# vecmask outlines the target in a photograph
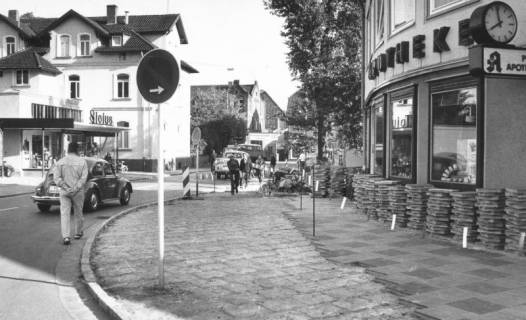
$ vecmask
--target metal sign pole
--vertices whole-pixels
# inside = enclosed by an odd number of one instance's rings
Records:
[[[46,129],[42,128],[42,150],[41,154],[42,170],[42,177],[44,177],[45,173],[44,161],[44,157],[45,141],[45,130]]]
[[[164,172],[163,145],[164,127],[162,119],[161,106],[162,105],[158,104],[158,128],[159,132],[158,141],[158,163],[157,167],[158,183],[158,212],[159,234],[159,286],[164,289]]]
[[[4,154],[3,147],[3,131],[0,127],[0,177],[3,181],[4,176],[4,172],[3,155]]]
[[[315,235],[315,190],[316,192],[315,187],[314,176],[315,178],[314,172],[315,168],[315,164],[313,164],[312,169],[312,189],[313,207],[313,238]]]
[[[199,195],[199,144],[197,144],[196,147],[196,199]]]

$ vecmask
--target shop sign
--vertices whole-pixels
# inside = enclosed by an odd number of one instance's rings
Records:
[[[514,48],[501,48],[477,46],[470,49],[469,55],[470,59],[470,73],[474,75],[479,75],[483,74],[490,75],[501,75],[526,76],[526,50]]]
[[[112,116],[108,115],[104,113],[100,113],[93,110],[90,111],[89,123],[92,124],[98,125],[113,126],[113,121]]]

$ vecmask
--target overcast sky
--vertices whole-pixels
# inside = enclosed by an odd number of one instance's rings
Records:
[[[260,87],[270,94],[282,109],[286,108],[287,98],[294,93],[299,84],[292,81],[286,62],[287,48],[281,35],[282,19],[274,16],[264,9],[263,0],[82,0],[1,0],[3,10],[2,14],[7,15],[8,9],[18,9],[20,13],[33,12],[35,16],[46,17],[58,17],[71,9],[88,16],[102,16],[106,14],[106,4],[117,4],[119,14],[124,14],[125,9],[130,11],[130,15],[176,13],[181,14],[189,42],[183,53],[185,60],[201,72],[195,80],[197,84],[223,84],[238,78],[242,84],[251,84],[257,80]]]

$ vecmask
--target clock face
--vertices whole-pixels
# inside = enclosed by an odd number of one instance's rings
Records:
[[[488,5],[484,17],[484,26],[489,36],[495,41],[499,43],[507,43],[512,40],[516,33],[517,29],[517,19],[511,7],[504,3],[500,2],[495,2]]]

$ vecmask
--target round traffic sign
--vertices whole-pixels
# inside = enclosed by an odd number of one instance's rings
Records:
[[[167,51],[162,49],[154,49],[143,56],[138,66],[136,79],[138,88],[144,99],[152,103],[162,103],[171,98],[177,88],[179,80],[179,67],[177,62],[173,55]]]
[[[199,127],[195,127],[192,132],[191,138],[193,146],[194,145],[198,145],[200,140],[201,140],[201,131]]]

